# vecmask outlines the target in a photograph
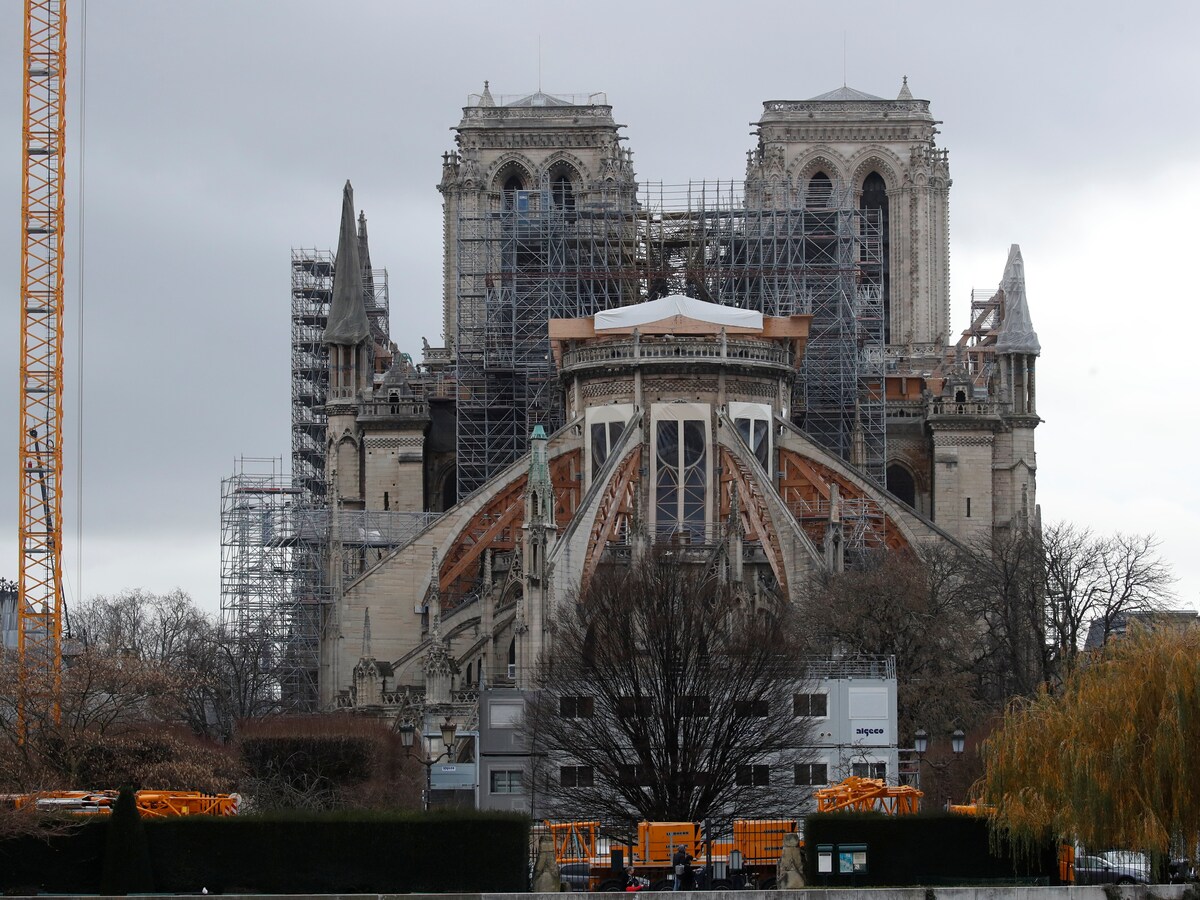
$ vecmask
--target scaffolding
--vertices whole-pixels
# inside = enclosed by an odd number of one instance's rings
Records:
[[[779,317],[803,312],[813,317],[804,363],[793,394],[791,417],[821,446],[853,464],[882,486],[885,482],[883,243],[879,209],[857,209],[853,191],[836,183],[815,197],[780,193],[749,197],[742,183],[647,184],[637,189],[592,193],[578,199],[552,190],[547,180],[536,190],[490,194],[459,206],[456,234],[457,368],[459,395],[456,442],[459,500],[469,496],[523,453],[534,424],[552,430],[562,424],[562,408],[550,355],[546,322],[551,318],[589,316],[601,310],[677,293]]]
[[[328,349],[323,339],[331,300],[335,259],[332,250],[293,249],[291,253],[291,381],[292,474],[295,483],[301,490],[303,503],[316,509],[326,504],[326,423],[323,411],[328,389]],[[371,269],[368,264],[363,271],[364,300],[375,346],[385,348],[389,345],[388,319],[389,313],[388,277],[386,269]]]
[[[221,628],[238,659],[252,660],[261,672],[275,674],[262,682],[267,695],[254,698],[262,706],[292,707],[304,685],[295,683],[315,676],[317,655],[316,631],[308,620],[308,611],[296,607],[294,595],[293,552],[288,516],[303,494],[283,472],[282,458],[262,459],[239,458],[233,475],[221,482]]]
[[[268,677],[263,681],[269,694],[256,700],[289,711],[313,710],[316,703],[319,634],[332,602],[331,584],[336,567],[343,585],[350,583],[387,553],[410,542],[440,515],[436,513],[337,511],[307,505],[302,488],[283,473],[282,459],[242,459],[237,462],[233,476],[222,481],[221,512],[221,623],[224,634],[243,660],[252,660]]]

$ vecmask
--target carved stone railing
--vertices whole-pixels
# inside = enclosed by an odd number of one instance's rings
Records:
[[[795,112],[804,113],[853,111],[858,112],[885,110],[890,113],[905,112],[929,115],[929,100],[903,100],[882,101],[878,100],[848,100],[826,101],[805,100],[801,101],[791,100],[770,101],[764,102],[764,115],[774,112]]]
[[[562,368],[565,373],[573,369],[632,362],[650,365],[670,365],[694,361],[707,362],[729,362],[740,366],[759,364],[772,368],[791,368],[791,351],[776,344],[758,341],[734,340],[721,341],[715,338],[707,340],[637,341],[609,341],[573,349],[564,354]]]
[[[612,109],[610,105],[585,102],[562,106],[471,106],[463,109],[463,121],[474,120],[562,118],[568,115],[572,118],[588,117],[597,119],[603,122],[613,122]]]
[[[368,419],[399,418],[429,418],[429,405],[424,399],[405,398],[397,401],[390,401],[385,399],[366,401],[361,401],[359,407],[360,417]]]
[[[959,402],[950,400],[941,399],[930,402],[929,416],[953,416],[992,417],[997,415],[997,405],[989,401],[969,401]]]

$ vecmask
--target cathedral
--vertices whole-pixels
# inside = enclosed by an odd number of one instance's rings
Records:
[[[573,596],[599,566],[622,565],[658,543],[740,585],[748,605],[770,591],[794,597],[808,578],[854,566],[864,553],[983,539],[1036,522],[1036,361],[1041,351],[1026,301],[1021,252],[1014,243],[997,289],[972,296],[966,328],[950,334],[949,162],[927,100],[916,99],[905,81],[894,100],[843,87],[808,99],[764,102],[741,184],[645,185],[604,95],[471,95],[443,159],[443,339],[416,361],[397,351],[374,316],[365,228],[347,183],[321,347],[325,369],[319,502],[329,510],[329,598],[318,626],[317,705],[397,717],[436,731],[437,721],[476,722],[480,688],[528,689],[555,604]],[[416,523],[402,538],[364,540],[389,519]]]

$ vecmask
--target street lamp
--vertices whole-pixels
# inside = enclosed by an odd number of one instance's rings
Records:
[[[917,755],[917,787],[920,788],[920,771],[922,763],[925,763],[924,756],[929,747],[929,735],[923,728],[919,728],[914,734],[914,749]],[[956,760],[961,758],[965,748],[965,732],[960,728],[956,728],[950,735],[951,748]],[[946,769],[949,763],[945,761],[939,762],[931,760],[926,763],[940,771]]]
[[[432,767],[444,759],[449,759],[452,755],[457,725],[447,718],[439,726],[444,747],[440,755],[433,757],[423,739],[422,742],[422,758],[417,759],[426,769],[426,787],[423,802],[423,809],[428,811],[430,805],[432,785],[431,776]],[[415,725],[409,721],[397,727],[403,746],[407,749],[411,749],[414,744],[416,729]]]

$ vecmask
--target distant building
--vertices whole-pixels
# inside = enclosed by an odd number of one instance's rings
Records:
[[[0,650],[16,650],[18,641],[18,608],[18,595],[16,583],[5,579],[0,579]]]
[[[1194,610],[1146,610],[1120,613],[1110,618],[1096,617],[1090,622],[1084,645],[1084,650],[1096,650],[1101,648],[1111,639],[1125,635],[1130,629],[1138,627],[1149,630],[1166,629],[1180,630],[1200,626],[1200,613]]]

